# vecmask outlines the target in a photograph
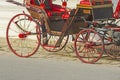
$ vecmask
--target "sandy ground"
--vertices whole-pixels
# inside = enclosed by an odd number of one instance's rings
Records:
[[[1,57],[3,53],[10,55],[14,55],[14,56],[16,55],[12,54],[8,47],[7,42],[6,44],[6,40],[5,38],[7,25],[10,19],[15,15],[19,13],[23,13],[21,12],[24,11],[27,13],[26,9],[20,6],[17,6],[13,4],[7,3],[3,1],[0,1],[0,55]],[[44,50],[40,47],[38,51],[37,52],[33,57],[49,58],[54,58],[67,61],[67,60],[78,61],[79,61],[76,57],[75,53],[68,53],[63,49],[62,51],[55,53],[49,53]],[[119,66],[120,68],[120,60],[114,60],[110,58],[105,56],[106,57],[101,58],[97,63],[98,64],[105,64]],[[71,3],[74,3],[75,4],[75,2],[70,2],[69,4],[69,6],[71,6],[73,9],[75,5],[70,5]],[[78,0],[76,0],[77,3]]]

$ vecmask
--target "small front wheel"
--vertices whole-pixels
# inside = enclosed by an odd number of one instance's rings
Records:
[[[39,27],[32,17],[26,14],[18,14],[14,16],[10,21],[7,27],[6,36],[7,42],[9,47],[14,54],[20,57],[29,57],[33,55],[38,50],[40,43],[40,31]]]
[[[97,62],[102,56],[104,49],[103,42],[101,37],[95,30],[91,29],[85,29],[87,30],[83,30],[78,33],[75,41],[75,46],[74,44],[75,48],[76,54],[79,59],[83,62],[86,63],[90,63],[91,64]]]

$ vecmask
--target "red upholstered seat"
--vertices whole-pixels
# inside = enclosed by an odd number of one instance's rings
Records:
[[[83,0],[79,2],[81,3],[79,4],[83,4],[90,5],[90,1],[88,0]]]
[[[48,17],[55,16],[61,16],[63,19],[64,17],[63,16],[65,16],[65,14],[64,14],[66,11],[67,10],[60,5],[54,4],[52,4],[52,0],[45,0],[44,5],[46,6],[44,8],[48,16]],[[39,0],[30,0],[30,2],[31,4],[40,6],[39,2],[37,1]]]
[[[52,4],[52,10],[54,11],[65,12],[65,8],[62,8],[62,6],[54,4]]]

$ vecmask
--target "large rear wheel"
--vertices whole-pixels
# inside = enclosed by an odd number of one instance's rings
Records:
[[[6,36],[7,42],[9,47],[14,54],[20,57],[29,57],[33,55],[38,50],[40,43],[40,31],[39,27],[32,17],[26,14],[18,14],[14,16],[10,21],[7,27]]]
[[[91,29],[85,29],[87,30],[83,30],[78,33],[75,41],[75,49],[77,57],[83,62],[86,63],[90,63],[91,64],[97,62],[102,56],[104,50],[102,49],[104,49],[103,42],[101,37],[95,30]]]

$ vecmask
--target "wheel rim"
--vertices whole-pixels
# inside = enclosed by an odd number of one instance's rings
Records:
[[[8,25],[6,33],[6,37],[8,45],[13,53],[18,56],[21,57],[29,57],[33,55],[38,49],[40,44],[40,30],[38,26],[34,20],[29,15],[25,14],[19,14],[15,16],[10,20],[10,21]]]
[[[68,40],[69,36],[68,35],[64,37],[59,47],[55,47],[56,44],[60,36],[51,35],[47,33],[47,45],[44,45],[43,43],[43,39],[41,35],[41,45],[46,51],[51,52],[57,52],[63,49],[65,46]]]
[[[76,40],[75,41],[75,49],[77,57],[83,62],[86,63],[94,63],[98,61],[101,57],[103,53],[103,50],[104,48],[102,39],[99,34],[95,31],[91,29],[87,29],[89,30],[84,30],[80,31],[78,35],[77,36]]]

